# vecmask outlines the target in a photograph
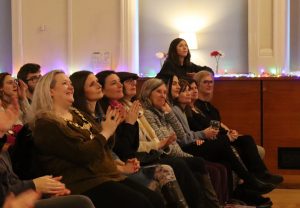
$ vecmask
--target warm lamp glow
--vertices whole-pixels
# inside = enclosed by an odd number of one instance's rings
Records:
[[[189,47],[189,49],[198,49],[198,43],[196,33],[180,33],[179,36],[180,38],[184,39],[187,43]]]

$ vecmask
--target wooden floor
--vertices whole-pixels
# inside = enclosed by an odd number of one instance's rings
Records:
[[[300,189],[275,189],[270,193],[266,196],[270,197],[273,203],[273,204],[272,208],[300,208]]]
[[[270,193],[266,195],[266,196],[270,197],[273,203],[273,204],[272,208],[300,208],[300,176],[298,175],[286,175],[285,177],[284,175],[284,180],[283,184],[281,184],[279,188],[274,190]]]

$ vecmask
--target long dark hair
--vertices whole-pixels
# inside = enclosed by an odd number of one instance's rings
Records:
[[[171,42],[169,47],[167,60],[168,60],[179,66],[180,66],[179,57],[177,53],[177,46],[181,41],[185,41],[184,39],[180,38],[176,38]],[[190,65],[191,62],[190,61],[191,55],[189,50],[188,49],[188,53],[184,60],[183,65],[186,66]]]
[[[88,105],[87,99],[84,90],[84,86],[87,79],[90,74],[94,74],[92,72],[88,71],[80,71],[73,73],[70,77],[70,79],[72,82],[74,89],[74,99],[73,106],[83,112],[91,116],[93,112],[90,112]],[[98,120],[98,119],[101,120],[103,116],[103,113],[101,108],[98,102],[97,102],[95,110],[95,119]]]
[[[74,99],[73,106],[78,109],[84,112],[91,114],[90,110],[89,110],[87,101],[86,96],[84,90],[84,86],[87,79],[90,74],[92,74],[92,72],[88,71],[79,71],[74,73],[69,77],[72,82],[72,84],[74,88]]]

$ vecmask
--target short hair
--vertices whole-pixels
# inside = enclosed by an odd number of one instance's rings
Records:
[[[22,66],[17,74],[17,78],[23,80],[21,81],[27,82],[27,75],[30,73],[35,73],[39,72],[41,67],[40,66],[39,64],[33,63],[27,63]]]
[[[212,73],[208,71],[204,70],[202,71],[200,71],[196,73],[193,77],[193,78],[196,82],[196,83],[199,87],[199,82],[201,82],[203,78],[207,76],[211,76],[212,78],[214,77]]]
[[[72,84],[74,88],[74,99],[73,106],[78,109],[84,112],[89,113],[90,113],[88,109],[88,105],[86,97],[84,90],[84,86],[87,79],[90,74],[94,74],[92,72],[88,71],[79,71],[74,73],[69,77],[72,82]]]
[[[61,70],[54,70],[45,74],[38,82],[35,89],[33,96],[31,107],[32,111],[29,118],[31,127],[35,127],[35,121],[40,118],[45,117],[51,118],[59,121],[61,120],[57,118],[53,112],[53,102],[50,90],[53,89],[56,83],[55,76],[59,74],[63,74],[65,73]]]
[[[152,106],[152,103],[150,99],[151,93],[158,88],[163,85],[165,85],[164,81],[160,80],[162,79],[153,78],[144,82],[141,89],[139,97],[139,99],[141,103],[144,108],[148,108],[148,107]]]

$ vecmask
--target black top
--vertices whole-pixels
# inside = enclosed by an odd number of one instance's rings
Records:
[[[206,70],[214,74],[213,70],[209,67],[205,66],[200,66],[193,63],[192,62],[188,65],[184,65],[180,66],[181,65],[176,64],[170,60],[167,59],[164,63],[160,71],[157,75],[159,77],[166,75],[175,75],[179,77],[180,78],[187,76],[187,73],[196,73],[203,70]]]
[[[209,102],[203,101],[198,99],[195,103],[195,105],[201,112],[202,113],[197,113],[194,111],[192,111],[192,117],[189,117],[188,120],[190,127],[192,131],[200,131],[205,129],[209,127],[210,125],[210,121],[212,120],[216,120],[221,121],[221,117],[218,109]],[[227,134],[227,130],[223,129],[225,128],[220,127],[220,130],[219,135],[225,135]]]

